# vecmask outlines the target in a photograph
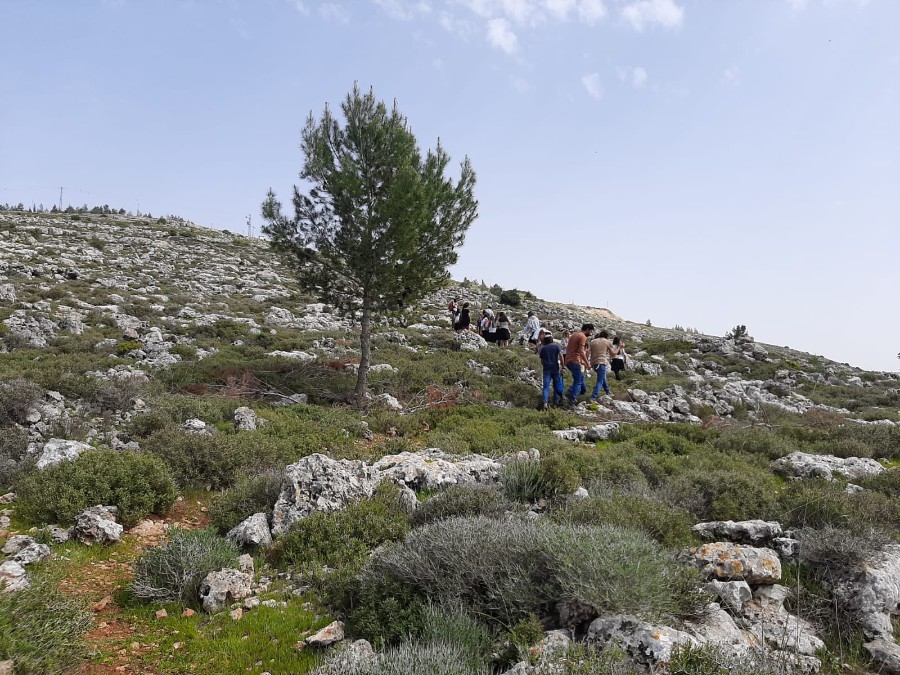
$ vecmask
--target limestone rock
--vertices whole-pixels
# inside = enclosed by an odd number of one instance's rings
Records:
[[[783,606],[784,600],[791,595],[791,589],[776,584],[755,588],[752,600],[744,605],[743,613],[746,623],[746,628],[755,635],[762,636],[768,646],[772,648],[814,657],[817,650],[824,648],[824,643],[816,636],[812,625],[803,619],[790,614]]]
[[[256,414],[251,408],[244,406],[237,408],[234,412],[234,418],[235,428],[240,431],[253,431],[257,429],[258,423]]]
[[[36,563],[41,562],[47,559],[51,556],[51,552],[49,546],[45,544],[40,544],[32,541],[31,543],[17,551],[10,559],[18,563],[24,567]]]
[[[890,617],[900,609],[900,545],[890,545],[857,568],[840,571],[836,574],[838,578],[831,588],[832,593],[845,609],[857,615],[865,633],[870,638],[881,638],[892,639],[893,631]]]
[[[276,535],[283,534],[294,522],[304,519],[318,510],[328,513],[341,510],[347,505],[363,498],[371,497],[380,479],[378,473],[374,468],[359,460],[335,460],[316,452],[285,468],[280,495],[274,507],[272,532]]]
[[[184,433],[202,435],[209,435],[212,433],[203,420],[192,418],[187,420],[182,424],[181,429]]]
[[[241,547],[258,547],[267,548],[272,545],[272,538],[268,523],[267,517],[265,513],[256,513],[243,521],[227,533],[226,537]]]
[[[341,641],[345,639],[344,624],[340,621],[335,621],[321,629],[314,634],[307,637],[304,641],[306,644],[315,647],[326,647]]]
[[[403,483],[414,490],[427,489],[436,489],[463,483],[495,483],[498,479],[502,464],[496,460],[480,455],[471,455],[460,457],[447,454],[437,448],[430,448],[421,451],[400,453],[383,457],[374,463],[373,468],[382,477],[388,477]]]
[[[600,616],[589,625],[586,640],[601,647],[611,643],[622,649],[638,663],[649,666],[667,662],[671,659],[672,650],[677,645],[700,645],[699,641],[688,633],[665,626],[654,625],[629,615]]]
[[[48,467],[64,461],[74,460],[83,452],[91,449],[91,446],[78,441],[53,438],[46,442],[36,464],[37,468],[42,470]]]
[[[26,589],[30,587],[26,572],[23,566],[17,562],[12,560],[7,560],[0,564],[0,592],[13,592]]]
[[[476,351],[489,348],[490,344],[486,340],[476,333],[467,330],[463,330],[454,335],[455,340],[460,346],[460,351]]]
[[[855,480],[859,478],[876,475],[883,471],[884,467],[874,459],[855,457],[841,458],[829,455],[815,455],[797,451],[772,462],[772,467],[775,472],[791,477],[800,478],[824,478],[831,481],[834,474],[838,474],[849,480]]]
[[[713,580],[706,585],[706,589],[719,598],[725,604],[739,614],[742,610],[745,603],[751,600],[752,596],[752,591],[746,581],[724,581]]]
[[[745,581],[752,584],[772,584],[781,579],[781,565],[777,554],[769,548],[758,548],[723,542],[715,542],[686,550],[687,563],[697,567],[705,578],[727,581]]]
[[[878,638],[874,640],[864,644],[864,646],[878,666],[877,672],[886,675],[900,675],[900,646],[894,640],[882,638]]]
[[[203,608],[206,612],[211,614],[223,611],[233,602],[243,599],[251,594],[252,576],[235,569],[223,569],[208,574],[201,584],[199,593]]]
[[[87,509],[77,516],[72,535],[79,541],[88,545],[95,543],[106,544],[112,544],[120,541],[124,528],[116,522],[117,508],[113,506],[105,506],[97,505]]]
[[[30,545],[35,543],[35,541],[30,535],[16,534],[9,537],[4,544],[0,552],[7,555],[12,555],[17,553]]]
[[[692,527],[692,531],[705,541],[709,542],[720,541],[727,541],[735,543],[757,546],[766,544],[774,538],[782,536],[782,527],[778,522],[757,520],[737,521],[714,521],[698,523]]]

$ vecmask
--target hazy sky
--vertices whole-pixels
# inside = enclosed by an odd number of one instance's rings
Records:
[[[245,231],[247,214],[259,225],[259,205],[271,185],[286,203],[301,166],[300,131],[308,113],[340,102],[356,80],[385,100],[396,99],[424,149],[439,137],[455,161],[468,154],[478,175],[480,217],[472,227],[454,274],[533,291],[549,299],[608,307],[626,319],[689,327],[720,335],[740,322],[760,341],[794,347],[867,368],[897,370],[900,334],[900,0],[170,0],[0,0],[0,202],[52,203],[62,200],[183,216],[203,225]]]

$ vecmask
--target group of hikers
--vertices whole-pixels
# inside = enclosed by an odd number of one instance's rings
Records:
[[[548,409],[551,387],[554,394],[554,404],[576,404],[579,396],[587,394],[586,378],[593,372],[598,377],[589,398],[589,402],[597,402],[602,390],[607,397],[612,395],[607,379],[607,371],[611,369],[617,380],[621,380],[628,361],[624,343],[617,335],[611,339],[607,330],[600,330],[594,338],[595,326],[591,323],[584,323],[579,331],[563,331],[561,339],[557,341],[548,327],[542,325],[533,311],[529,311],[527,320],[519,339],[520,344],[526,344],[539,355],[543,368],[542,409]],[[487,341],[507,348],[511,337],[510,321],[504,311],[496,312],[490,307],[485,308],[476,322],[472,321],[470,302],[459,303],[459,298],[454,298],[448,305],[452,327],[456,332],[467,331],[477,332]],[[568,392],[564,392],[563,373],[566,369],[572,374],[573,382]]]
[[[617,336],[611,340],[607,331],[603,329],[592,339],[595,328],[592,323],[584,323],[580,330],[569,335],[568,331],[563,333],[563,339],[557,342],[548,331],[540,339],[539,356],[543,367],[542,409],[549,409],[549,395],[552,387],[555,405],[560,405],[566,402],[574,406],[578,401],[578,397],[587,393],[586,377],[592,372],[596,373],[597,379],[588,401],[596,404],[602,390],[605,396],[610,397],[611,392],[607,379],[607,371],[611,368],[617,380],[621,379],[621,373],[626,368],[627,358],[624,342]],[[572,374],[573,384],[565,393],[562,372],[567,369]]]

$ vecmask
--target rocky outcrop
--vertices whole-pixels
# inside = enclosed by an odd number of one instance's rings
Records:
[[[709,542],[724,541],[755,546],[765,545],[777,537],[781,537],[783,533],[780,523],[772,521],[753,520],[741,521],[714,521],[698,523],[692,527],[692,531],[703,540]]]
[[[701,574],[708,579],[714,579],[722,581],[745,581],[751,584],[773,584],[781,579],[781,565],[778,555],[770,549],[744,546],[727,542],[715,542],[686,550],[684,557],[687,563],[698,568]]]
[[[236,526],[226,534],[226,537],[240,547],[267,548],[273,544],[272,537],[267,518],[265,513],[258,513],[249,517]]]
[[[829,455],[816,455],[797,451],[772,462],[772,468],[776,473],[795,478],[823,478],[831,481],[836,473],[848,480],[853,480],[878,474],[885,470],[883,466],[873,459],[856,457],[841,458]]]
[[[371,466],[359,460],[334,460],[322,454],[316,453],[301,459],[284,470],[281,493],[274,507],[272,519],[272,532],[276,535],[286,532],[290,525],[318,511],[329,513],[337,511],[360,499],[371,497],[380,479],[378,472]]]
[[[223,611],[228,608],[231,603],[250,596],[252,592],[252,576],[236,569],[223,569],[208,574],[201,584],[199,594],[203,609],[208,613],[213,614]]]
[[[88,508],[76,517],[72,535],[79,541],[88,545],[96,543],[103,544],[112,544],[120,541],[124,528],[116,522],[118,510],[116,506],[104,506],[99,505]]]
[[[641,665],[652,666],[670,661],[673,648],[679,645],[699,646],[699,642],[695,637],[687,633],[667,626],[651,624],[633,616],[625,615],[613,615],[596,618],[590,625],[587,632],[586,641],[601,648],[611,644],[623,650],[634,660]]]
[[[46,442],[36,463],[37,468],[42,470],[49,467],[64,461],[70,461],[76,459],[84,452],[91,449],[91,446],[78,441],[53,438]]]
[[[375,462],[372,466],[380,478],[389,478],[402,483],[415,490],[426,489],[436,489],[463,483],[495,483],[498,479],[502,464],[496,460],[480,455],[471,455],[460,457],[450,455],[437,448],[430,448],[416,452],[406,452],[386,456]]]

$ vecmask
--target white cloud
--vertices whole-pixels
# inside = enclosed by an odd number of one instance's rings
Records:
[[[643,87],[646,82],[648,78],[647,72],[644,68],[640,67],[636,67],[632,69],[631,76],[631,83],[635,88],[639,88]]]
[[[569,13],[578,6],[577,0],[544,0],[544,6],[549,13],[554,17],[560,20],[564,20],[568,19]]]
[[[603,95],[603,89],[600,80],[599,73],[585,74],[581,79],[581,82],[588,94],[593,98],[597,100],[601,99]]]
[[[293,5],[296,10],[302,14],[308,15],[310,10],[305,3],[301,0],[294,0]]]
[[[737,67],[729,67],[724,70],[722,74],[722,84],[730,84],[737,83],[740,78],[740,69]]]
[[[623,18],[632,25],[635,30],[642,31],[647,27],[655,24],[667,29],[674,29],[682,26],[684,15],[684,9],[672,0],[637,0],[625,6],[621,12]]]
[[[808,0],[785,0],[794,10],[802,10],[806,8],[808,4]]]
[[[350,15],[344,7],[337,3],[327,2],[319,5],[318,11],[320,16],[327,21],[333,21],[339,23],[348,23],[350,19]]]
[[[517,92],[522,94],[530,92],[534,89],[533,85],[527,80],[521,77],[515,77],[512,81],[512,86]]]
[[[378,6],[391,17],[400,20],[408,21],[430,13],[432,8],[429,2],[425,0],[373,0]]]
[[[511,30],[509,22],[506,19],[500,18],[489,19],[487,26],[487,36],[490,44],[510,55],[516,52],[518,44],[518,39],[515,33]]]

